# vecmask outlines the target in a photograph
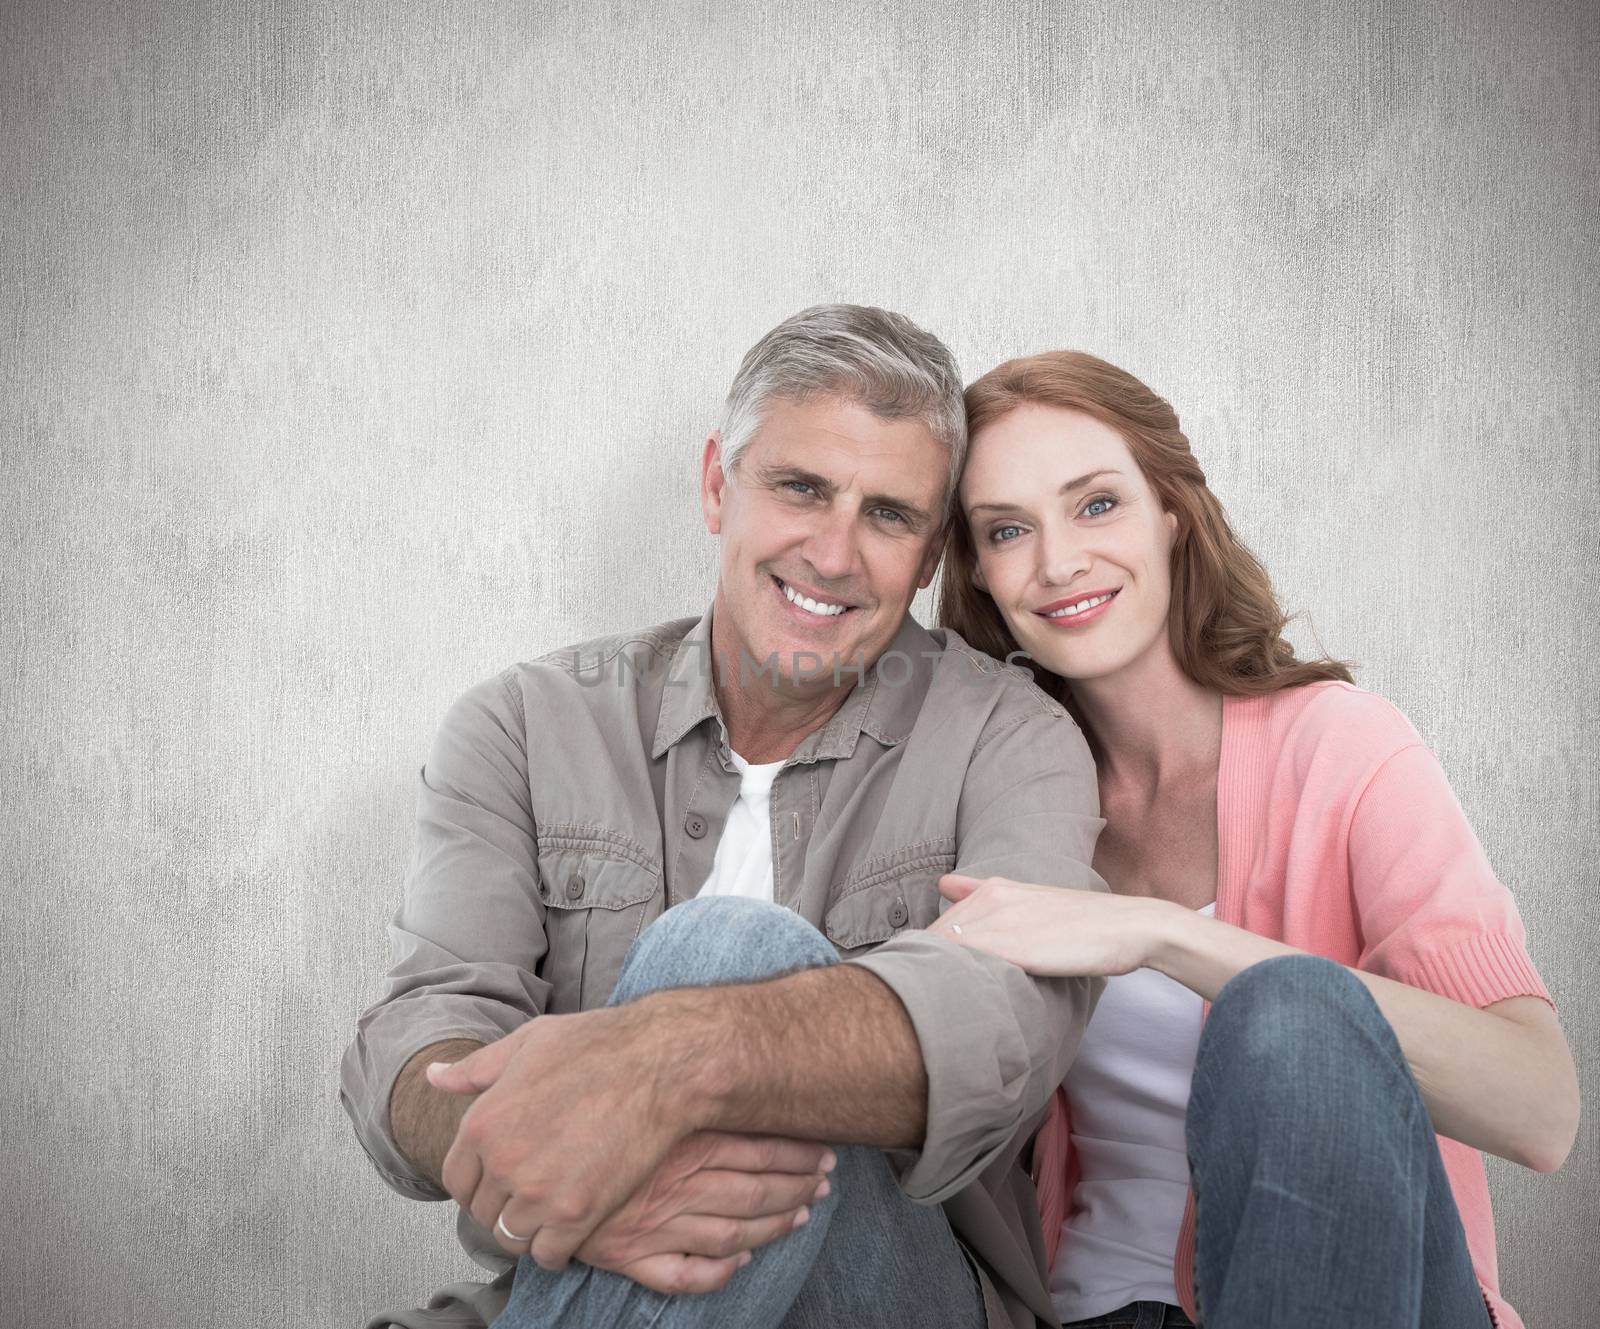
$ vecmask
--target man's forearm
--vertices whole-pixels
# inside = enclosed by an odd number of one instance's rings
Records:
[[[410,1059],[397,1077],[389,1101],[390,1124],[395,1144],[403,1155],[437,1185],[441,1185],[443,1162],[455,1138],[461,1118],[475,1100],[475,1096],[448,1093],[435,1088],[425,1078],[426,1067],[435,1061],[456,1062],[485,1045],[473,1040],[455,1039],[429,1045]]]
[[[662,991],[634,1004],[670,1038],[683,1038],[689,1091],[699,1098],[698,1110],[705,1128],[886,1147],[919,1147],[925,1137],[928,1084],[920,1047],[911,1019],[896,994],[877,976],[853,966],[834,965],[759,983]]]

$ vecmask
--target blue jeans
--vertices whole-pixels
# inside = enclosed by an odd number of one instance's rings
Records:
[[[1073,1321],[1062,1329],[1193,1329],[1193,1324],[1180,1307],[1159,1301],[1138,1301],[1113,1311],[1086,1319]]]
[[[581,1329],[612,1325],[638,1329],[796,1329],[934,1324],[976,1329],[985,1323],[978,1283],[940,1208],[913,1204],[904,1196],[884,1155],[875,1148],[853,1145],[834,1148],[838,1159],[829,1196],[813,1205],[806,1226],[754,1252],[754,1259],[717,1293],[672,1296],[657,1293],[620,1275],[574,1262],[561,1271],[547,1271],[526,1256],[519,1260],[507,1309],[494,1321],[494,1329]],[[629,952],[610,1004],[622,1003],[664,988],[753,981],[838,962],[828,939],[786,908],[735,897],[693,899],[669,910],[640,936]]]
[[[1360,980],[1330,960],[1304,955],[1273,958],[1243,971],[1222,988],[1201,1033],[1186,1122],[1186,1142],[1197,1206],[1196,1291],[1201,1323],[1209,1329],[1281,1325],[1304,1329],[1487,1329],[1490,1323],[1430,1119],[1392,1028]]]

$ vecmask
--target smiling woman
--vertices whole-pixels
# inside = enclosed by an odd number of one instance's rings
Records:
[[[1127,372],[1082,352],[1055,352],[1008,362],[975,382],[967,392],[970,437],[995,444],[967,467],[962,482],[965,520],[951,523],[940,617],[975,645],[1000,657],[1018,648],[1018,625],[983,584],[989,566],[1004,580],[1003,561],[978,557],[1014,540],[1050,541],[1048,555],[1083,556],[1056,544],[1057,531],[1041,528],[1042,502],[1071,513],[1079,530],[1101,529],[1108,544],[1142,555],[1136,537],[1164,524],[1171,545],[1159,568],[1163,603],[1150,621],[1162,624],[1182,674],[1208,687],[1251,696],[1322,679],[1351,680],[1347,666],[1332,660],[1300,661],[1282,634],[1286,621],[1265,569],[1234,532],[1168,402]],[[1106,588],[1073,584],[1074,601],[1035,606],[1039,612],[1073,609],[1082,599],[1121,591],[1121,579]],[[1072,705],[1065,677],[1046,666],[1035,678],[1046,691]],[[1070,616],[1067,627],[1090,621]]]
[[[1573,1063],[1508,890],[1498,882],[1433,756],[1394,706],[1353,686],[1344,664],[1296,658],[1266,571],[1235,536],[1167,402],[1126,372],[1082,352],[1052,352],[1002,364],[967,389],[971,442],[943,582],[942,622],[995,656],[1027,658],[1039,684],[1073,709],[1095,753],[1104,826],[1093,860],[1111,895],[946,875],[940,889],[957,904],[929,929],[1043,975],[1108,977],[1101,1003],[1032,1151],[1055,1308],[1067,1326],[1182,1325],[1204,1308],[1208,1329],[1266,1323],[1411,1329],[1521,1324],[1500,1294],[1482,1149],[1543,1172],[1559,1168],[1574,1140],[1579,1109]]]

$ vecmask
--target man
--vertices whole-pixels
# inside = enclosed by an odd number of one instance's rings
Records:
[[[1031,1188],[1016,1161],[1075,1048],[1099,988],[1088,980],[1044,980],[919,930],[938,915],[937,878],[947,870],[1103,890],[1089,864],[1099,823],[1093,760],[1073,722],[1020,674],[908,618],[912,596],[933,579],[966,443],[959,372],[944,345],[898,314],[842,304],[805,310],[772,330],[746,355],[701,460],[703,517],[720,542],[719,580],[708,615],[596,641],[511,668],[468,691],[447,714],[421,777],[417,853],[392,933],[398,955],[385,997],[365,1015],[343,1066],[342,1098],[369,1156],[402,1194],[460,1202],[463,1244],[501,1276],[441,1293],[430,1310],[379,1317],[372,1325],[598,1325],[1051,1324]]]

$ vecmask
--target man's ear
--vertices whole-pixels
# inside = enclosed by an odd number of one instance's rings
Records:
[[[730,483],[722,464],[720,431],[713,431],[707,438],[703,451],[702,461],[701,494],[702,509],[708,532],[717,535],[721,533],[722,512],[726,491]]]

